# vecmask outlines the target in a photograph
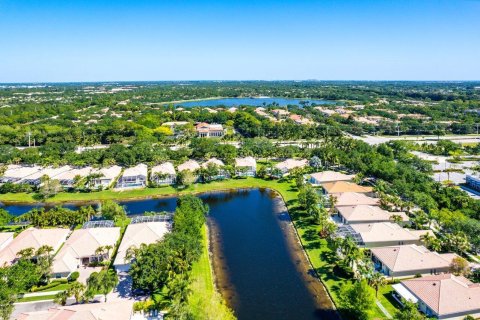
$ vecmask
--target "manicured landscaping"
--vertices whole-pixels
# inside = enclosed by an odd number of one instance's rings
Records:
[[[20,303],[23,302],[30,302],[41,301],[50,300],[54,300],[56,295],[54,294],[52,295],[47,295],[37,296],[22,298],[18,299],[17,303],[18,302]]]
[[[70,287],[70,283],[62,282],[53,280],[50,284],[43,287],[34,288],[36,289],[31,291],[33,292],[42,292],[57,291],[66,290]]]

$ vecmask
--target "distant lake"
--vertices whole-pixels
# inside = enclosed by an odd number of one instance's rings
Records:
[[[321,104],[335,104],[335,101],[312,99],[300,99],[280,98],[260,97],[255,98],[234,98],[214,99],[210,99],[184,102],[176,104],[176,106],[189,107],[209,107],[222,106],[231,107],[244,105],[255,106],[260,106],[267,105],[271,104],[275,102],[281,106],[294,105],[300,105],[300,102],[303,101],[310,103]]]

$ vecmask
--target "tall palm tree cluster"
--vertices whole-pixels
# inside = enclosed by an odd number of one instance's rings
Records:
[[[38,286],[48,285],[50,278],[53,259],[53,248],[45,245],[36,250],[33,248],[26,248],[18,252],[16,258],[16,263],[10,266],[0,266],[0,319],[5,320],[10,319],[11,313],[13,312],[14,304],[17,300],[19,295],[26,292],[32,291]]]
[[[34,208],[15,219],[18,221],[28,221],[32,225],[38,227],[42,227],[65,226],[69,227],[74,225],[81,224],[91,219],[91,217],[95,215],[95,210],[90,206],[83,206],[77,210],[72,210],[59,206],[46,210],[43,207],[39,208]]]
[[[134,288],[142,289],[149,292],[154,303],[148,304],[148,308],[168,311],[167,318],[176,319],[185,319],[189,317],[188,301],[191,281],[190,274],[193,263],[199,259],[201,252],[202,228],[205,222],[205,216],[208,212],[208,208],[200,199],[193,196],[184,196],[179,199],[174,219],[172,232],[166,235],[162,241],[137,248],[132,247],[127,252],[127,259],[134,258],[130,271]]]

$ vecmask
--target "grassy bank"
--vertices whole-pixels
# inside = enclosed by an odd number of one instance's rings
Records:
[[[192,266],[192,282],[190,287],[191,291],[191,294],[189,298],[189,306],[191,311],[196,319],[211,319],[226,320],[235,319],[229,308],[225,305],[221,296],[216,290],[214,285],[214,281],[209,258],[207,229],[204,225],[202,238],[203,244],[203,249],[200,259]]]
[[[78,202],[105,200],[121,200],[138,199],[151,197],[172,196],[191,193],[199,193],[218,190],[223,190],[243,188],[248,188],[265,187],[274,189],[278,188],[282,188],[282,184],[275,181],[270,181],[254,178],[247,178],[245,179],[233,179],[222,181],[217,181],[205,184],[196,184],[184,189],[180,189],[170,186],[121,191],[106,190],[102,191],[86,193],[73,193],[63,192],[43,201],[47,203]],[[0,201],[9,202],[14,202],[33,203],[38,202],[36,194],[32,193],[28,194],[24,193],[8,193],[6,194],[0,194]]]

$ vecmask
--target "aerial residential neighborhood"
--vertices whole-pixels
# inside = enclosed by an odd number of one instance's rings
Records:
[[[1,0],[0,13],[0,320],[480,320],[480,2],[471,0],[373,1],[256,1],[42,0]]]

